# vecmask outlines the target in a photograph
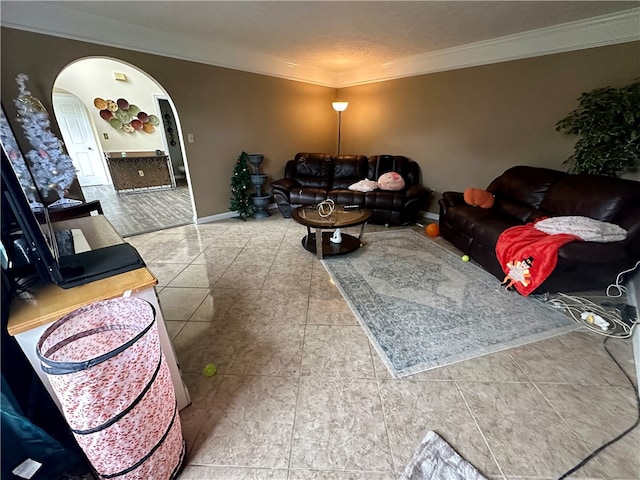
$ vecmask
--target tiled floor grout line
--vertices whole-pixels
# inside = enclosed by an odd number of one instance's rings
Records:
[[[561,412],[557,410],[553,403],[544,393],[539,387],[537,383],[532,381],[533,386],[540,394],[551,408],[561,420],[564,424],[574,436],[574,441],[578,442],[583,448],[585,452],[583,458],[588,456],[591,452],[591,450],[583,441],[580,436],[564,417]],[[602,465],[597,458],[593,458],[590,462],[595,462],[602,467]],[[575,466],[571,465],[564,471],[567,471]],[[559,385],[570,385],[568,384],[563,384],[559,383]],[[578,464],[580,460],[574,463]],[[564,472],[560,472],[561,476]],[[594,478],[593,476],[588,478]]]
[[[528,380],[528,381],[540,394],[551,408],[562,421],[567,428],[572,432],[575,437],[575,440],[578,441],[585,451],[585,458],[590,452],[588,446],[583,442],[578,434],[571,426],[560,412],[556,408],[551,400],[547,397],[539,386],[539,385],[573,385],[561,382],[537,382],[523,369],[517,359],[509,352],[507,352],[509,356],[515,364]],[[565,342],[562,342],[562,334],[556,337],[572,351],[575,353]],[[566,469],[573,468],[572,466]]]
[[[502,468],[495,455],[493,450],[469,404],[463,393],[457,380],[452,377],[452,381],[454,384],[468,411],[472,418],[474,423],[480,434],[489,452],[503,479],[507,479],[507,478]]]
[[[298,413],[302,374],[302,370],[304,358],[304,348],[306,337],[308,321],[309,305],[309,296],[307,296],[307,306],[305,318],[303,338],[302,339],[302,349],[298,371],[297,381],[296,396],[294,410],[294,417],[292,425],[289,449],[289,459],[287,469],[287,479],[291,480],[291,475],[294,443],[296,424]]]
[[[394,475],[398,473],[398,466],[394,457],[390,433],[388,424],[387,415],[381,389],[380,380],[381,380],[378,376],[373,360],[373,355],[378,353],[371,351],[373,350],[372,346],[370,342],[367,337],[367,341],[369,344],[369,350],[372,357],[372,364],[375,380],[377,387],[381,408],[388,448],[392,466],[393,471]]]

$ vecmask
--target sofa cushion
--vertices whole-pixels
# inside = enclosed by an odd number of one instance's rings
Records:
[[[367,157],[362,155],[343,155],[335,158],[333,165],[333,179],[332,188],[337,189],[343,189],[366,177],[368,165],[367,162]]]
[[[311,187],[306,187],[294,187],[290,192],[290,203],[293,204],[314,205],[326,199],[327,193],[326,189]]]
[[[331,185],[332,170],[333,162],[332,157],[325,154],[311,153],[298,153],[295,159],[295,179],[303,186],[322,188],[328,189]]]
[[[390,172],[397,172],[402,176],[405,181],[406,185],[416,184],[420,183],[420,172],[419,165],[415,162],[410,160],[404,156],[383,155],[369,156],[368,163],[368,169],[367,178],[372,179],[378,179],[382,174]]]
[[[634,181],[595,175],[580,174],[567,176],[555,183],[549,191],[542,202],[541,209],[555,216],[570,215],[584,216],[607,222],[614,222],[619,213],[627,206],[640,202],[640,183]]]
[[[526,204],[504,197],[496,197],[494,203],[494,209],[501,212],[506,215],[518,219],[522,224],[527,223],[540,216],[540,212],[536,209]]]
[[[449,207],[446,214],[447,222],[470,237],[474,237],[474,231],[476,227],[489,218],[497,216],[491,210],[481,209],[464,204]],[[504,221],[505,224],[513,225],[515,223]]]
[[[627,253],[622,245],[618,243],[584,242],[571,242],[561,247],[558,251],[558,261],[564,261],[568,263],[601,264],[624,261],[627,257]],[[608,280],[610,284],[615,281],[614,274]]]
[[[332,200],[338,205],[358,205],[364,208],[365,200],[365,193],[346,189],[336,189],[328,191],[327,198]]]
[[[374,210],[381,210],[402,211],[405,205],[405,196],[404,192],[400,192],[377,190],[370,192],[364,193],[365,203],[363,207]]]
[[[545,168],[525,166],[516,166],[507,170],[487,187],[487,190],[492,193],[498,198],[506,198],[524,203],[535,208],[539,208],[551,186],[559,180],[567,176],[568,174],[558,171]]]
[[[625,240],[627,232],[621,227],[612,223],[604,222],[587,217],[575,216],[559,216],[547,218],[540,220],[534,224],[534,228],[551,235],[566,233],[574,235],[585,241],[604,242],[602,243],[620,241]]]

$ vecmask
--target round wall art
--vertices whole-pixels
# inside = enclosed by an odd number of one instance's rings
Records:
[[[94,99],[94,105],[100,112],[100,117],[111,125],[114,129],[121,130],[127,133],[132,133],[139,131],[150,133],[155,132],[155,127],[160,124],[159,118],[155,115],[149,115],[141,110],[138,106],[131,104],[125,98],[120,98],[115,101],[108,99],[103,99],[98,97]]]

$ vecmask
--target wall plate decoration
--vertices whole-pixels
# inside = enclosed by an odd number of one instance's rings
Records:
[[[116,102],[110,99],[105,100],[97,96],[94,100],[94,105],[100,112],[100,117],[111,125],[111,127],[117,130],[121,130],[127,133],[134,133],[137,131],[142,131],[146,133],[153,133],[155,129],[160,123],[159,118],[155,115],[150,115],[140,110],[140,108],[134,104],[123,98],[119,98]]]

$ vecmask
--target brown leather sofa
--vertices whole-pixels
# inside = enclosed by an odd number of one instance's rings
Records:
[[[336,204],[349,205],[358,205],[373,211],[371,222],[380,224],[403,225],[416,223],[420,211],[431,192],[420,184],[420,169],[417,163],[403,156],[381,155],[367,157],[363,155],[344,155],[333,157],[328,153],[297,153],[293,160],[288,161],[285,167],[284,178],[271,183],[272,191],[278,207],[283,216],[287,218],[291,217],[291,210],[301,205],[314,205],[326,199],[332,199]],[[375,190],[370,192],[349,191],[349,186],[363,179],[377,180],[381,175],[388,172],[398,172],[405,180],[405,188],[400,191]]]
[[[632,268],[640,258],[640,182],[610,177],[583,174],[573,175],[550,169],[525,166],[516,166],[509,169],[493,181],[486,189],[495,196],[494,207],[487,209],[467,205],[461,192],[445,192],[440,200],[440,235],[476,261],[488,271],[501,280],[506,276],[496,258],[495,248],[499,235],[507,228],[528,223],[543,217],[560,216],[584,216],[605,222],[617,224],[628,231],[625,241],[606,243],[583,241],[570,242],[559,249],[557,265],[549,277],[533,293],[554,292],[573,292],[605,288],[616,281],[618,274],[624,270]]]

